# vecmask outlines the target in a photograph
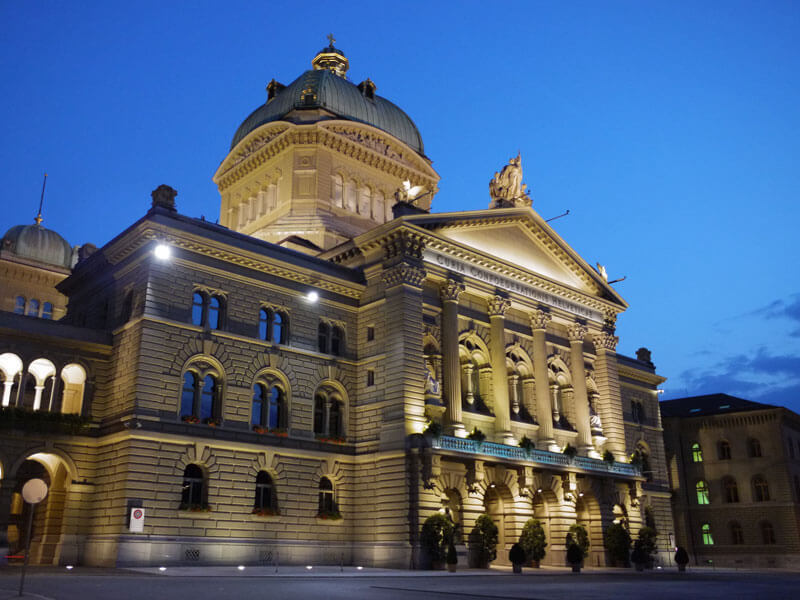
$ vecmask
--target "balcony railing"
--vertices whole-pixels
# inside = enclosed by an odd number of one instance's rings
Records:
[[[639,470],[633,465],[627,463],[611,462],[592,458],[576,456],[572,458],[564,454],[535,449],[526,450],[519,447],[489,442],[479,442],[475,440],[450,436],[441,436],[432,440],[432,447],[439,449],[494,457],[505,459],[524,461],[546,465],[550,465],[564,469],[571,467],[593,472],[608,473],[625,476],[640,476]]]

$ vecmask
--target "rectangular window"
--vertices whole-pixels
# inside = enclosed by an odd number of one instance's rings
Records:
[[[375,330],[373,326],[371,326],[367,328],[367,341],[373,341],[375,336]]]
[[[375,382],[375,375],[374,370],[368,370],[367,373],[367,386],[374,386]]]

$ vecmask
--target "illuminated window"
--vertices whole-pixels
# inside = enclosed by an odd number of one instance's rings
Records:
[[[735,503],[739,502],[738,485],[733,477],[727,477],[723,479],[723,486],[725,497],[725,503]]]
[[[751,438],[748,442],[748,450],[750,458],[761,457],[762,455],[761,445],[759,439]]]
[[[744,545],[744,540],[743,531],[741,525],[736,521],[730,523],[729,528],[730,526],[731,543],[734,545]]]
[[[770,500],[769,488],[768,483],[763,477],[759,475],[753,479],[754,500],[758,502],[766,501]]]
[[[14,313],[22,315],[25,313],[26,298],[22,296],[17,296],[15,302]]]
[[[259,511],[264,511],[277,512],[277,504],[274,486],[271,478],[267,472],[263,471],[259,471],[256,478],[254,508],[254,512]]]
[[[710,524],[705,524],[701,525],[702,543],[705,545],[713,545],[714,543]]]
[[[724,440],[719,442],[718,449],[718,456],[720,460],[731,460],[731,449],[730,444]]]
[[[709,499],[709,493],[708,486],[706,482],[701,480],[696,485],[697,503],[700,505],[706,505],[710,504]]]
[[[702,451],[699,443],[694,443],[691,448],[692,454],[692,462],[698,463],[703,461]]]
[[[766,545],[772,545],[776,544],[774,529],[771,523],[767,521],[763,521],[760,525],[761,532],[762,538],[762,543]]]
[[[337,512],[333,486],[330,480],[326,477],[321,477],[319,485],[318,508],[318,513],[321,515],[329,515]]]

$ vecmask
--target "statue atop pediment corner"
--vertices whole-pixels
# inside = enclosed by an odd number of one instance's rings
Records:
[[[509,164],[504,166],[500,173],[496,172],[489,185],[491,200],[489,208],[529,207],[533,203],[526,190],[526,185],[522,181],[521,155],[518,151],[517,157],[509,159]]]

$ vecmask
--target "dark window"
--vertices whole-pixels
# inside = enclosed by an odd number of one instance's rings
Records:
[[[202,470],[198,465],[190,464],[184,469],[181,503],[181,509],[201,508],[204,504],[204,475]]]
[[[263,426],[264,402],[266,394],[265,387],[261,384],[255,384],[253,390],[252,408],[251,417],[251,425],[256,426]]]
[[[204,295],[198,292],[193,293],[192,316],[192,324],[199,326],[204,326],[205,299]]]
[[[787,441],[790,458],[795,459],[794,446],[792,439],[788,439]]]
[[[39,315],[39,311],[40,303],[38,299],[32,299],[28,301],[27,316],[31,316],[38,317]]]
[[[723,485],[725,496],[725,503],[735,503],[739,502],[738,487],[736,481],[731,477],[726,477],[723,481]]]
[[[644,409],[643,404],[639,401],[632,401],[632,418],[633,422],[640,423],[644,422]]]
[[[730,525],[731,543],[734,545],[744,545],[744,540],[743,531],[741,525],[737,522],[731,522]]]
[[[26,298],[22,296],[17,296],[15,303],[14,313],[22,315],[25,313]]]
[[[325,404],[325,397],[317,395],[314,402],[314,433],[318,435],[324,434],[324,426]]]
[[[45,302],[43,305],[42,314],[42,318],[47,319],[52,319],[53,315],[53,304],[49,302]]]
[[[337,326],[333,326],[331,334],[331,344],[330,353],[338,356],[343,353],[344,341],[344,334],[342,329]]]
[[[319,352],[324,353],[328,353],[329,342],[330,336],[330,330],[329,326],[325,323],[320,323],[318,327],[318,346]]]
[[[718,449],[718,456],[720,460],[731,460],[731,448],[729,443],[723,440],[719,442]]]
[[[201,420],[207,420],[216,417],[217,407],[218,387],[216,379],[213,375],[207,375],[203,381],[200,406],[200,414],[198,415]]]
[[[760,524],[763,544],[768,545],[774,545],[776,542],[775,536],[774,529],[770,522],[765,521]]]
[[[373,341],[375,336],[375,331],[374,327],[371,326],[367,328],[367,341]]]
[[[751,438],[748,443],[749,456],[752,458],[759,457],[763,456],[762,455],[761,445],[759,439]]]
[[[318,512],[321,514],[332,514],[336,512],[336,507],[335,503],[333,486],[329,479],[325,477],[322,477],[319,486],[319,491]]]
[[[273,428],[283,428],[285,420],[284,418],[285,408],[284,395],[282,389],[274,385],[270,390],[269,403],[268,427]]]
[[[760,476],[756,476],[753,481],[754,494],[754,498],[756,502],[769,501],[770,497],[768,483],[764,478]]]
[[[367,386],[374,386],[375,382],[375,374],[374,370],[368,370],[367,373]]]
[[[264,471],[260,471],[257,475],[256,482],[254,508],[258,511],[276,511],[277,505],[275,498],[275,492],[271,477]]]
[[[328,434],[332,437],[340,437],[342,433],[341,429],[341,404],[336,400],[331,400],[329,408],[329,421]]]
[[[196,374],[188,370],[184,375],[182,392],[181,397],[181,401],[180,416],[182,417],[194,415],[195,409],[195,402],[198,395],[198,378]]]

